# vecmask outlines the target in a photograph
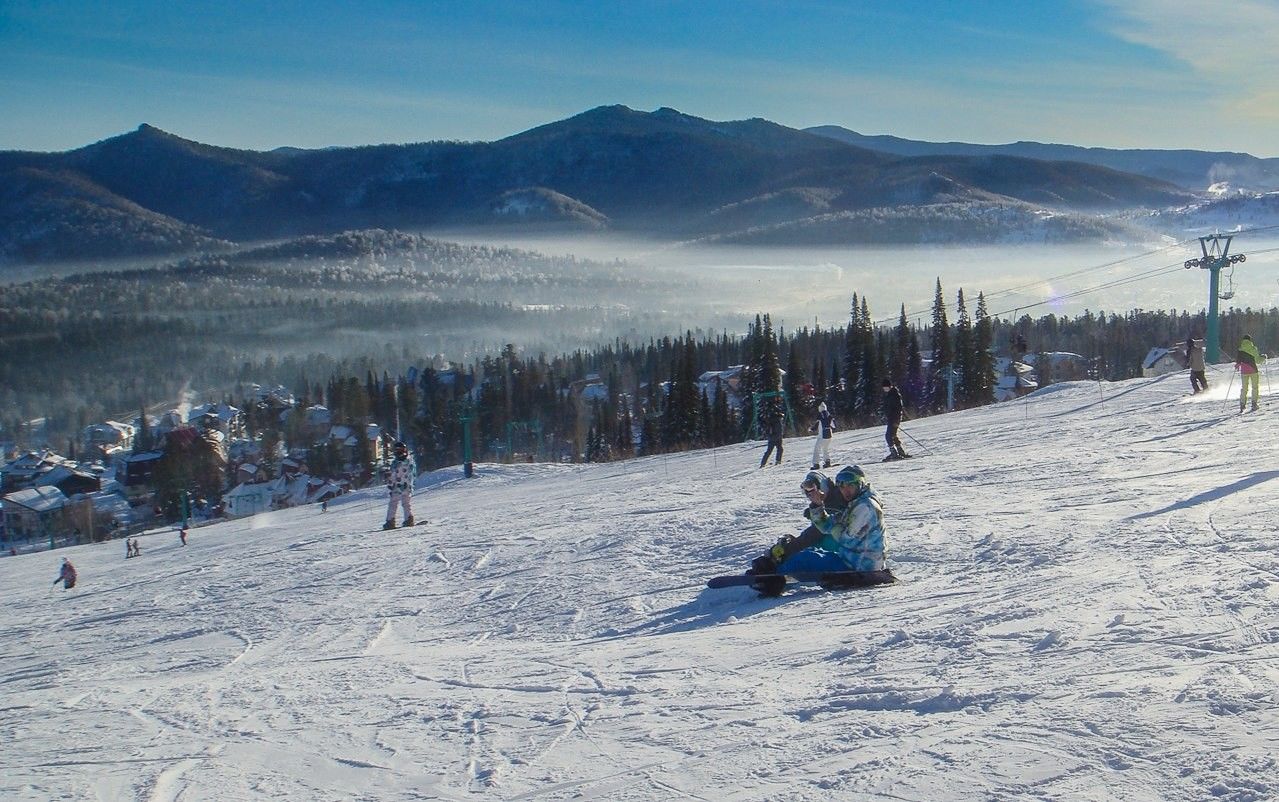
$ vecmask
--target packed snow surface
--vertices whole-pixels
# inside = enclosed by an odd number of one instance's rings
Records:
[[[906,423],[904,441],[920,458],[884,465],[881,429],[839,432],[832,453],[837,461],[862,463],[884,501],[895,586],[837,593],[793,587],[780,599],[760,600],[750,589],[705,590],[706,577],[739,572],[776,537],[802,529],[799,482],[808,467],[812,437],[789,438],[782,466],[759,469],[760,444],[593,465],[479,465],[472,480],[451,468],[422,476],[413,501],[424,526],[383,533],[381,492],[352,493],[323,513],[314,505],[193,530],[185,548],[171,529],[141,537],[142,557],[126,561],[119,542],[0,559],[0,736],[0,798],[7,800],[490,800],[1262,800],[1279,798],[1279,405],[1239,415],[1228,368],[1216,369],[1209,393],[1191,397],[1185,372],[1153,379],[1056,385],[1019,401]],[[78,588],[50,587],[63,554],[80,569]]]

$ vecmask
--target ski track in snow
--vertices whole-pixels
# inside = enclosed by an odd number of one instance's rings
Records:
[[[1239,416],[1217,372],[1209,394],[1190,397],[1184,374],[1112,384],[1068,383],[1012,403],[906,423],[916,460],[882,464],[882,428],[838,432],[832,458],[862,464],[884,500],[895,586],[838,594],[793,586],[783,598],[760,600],[749,589],[706,590],[706,577],[739,571],[777,537],[803,528],[800,482],[812,437],[790,438],[783,465],[757,469],[761,443],[597,465],[478,465],[474,480],[451,468],[421,477],[414,502],[426,526],[381,532],[382,494],[352,493],[328,509],[294,509],[193,530],[187,548],[168,530],[141,536],[142,558],[124,561],[117,542],[0,559],[6,602],[0,619],[0,798],[7,800],[476,799],[739,800],[1261,800],[1279,798],[1279,541],[1279,405]],[[48,587],[63,553],[77,563],[82,583],[70,593]]]

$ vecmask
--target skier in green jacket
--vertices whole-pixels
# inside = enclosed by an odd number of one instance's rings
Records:
[[[1260,365],[1264,363],[1265,357],[1261,355],[1249,335],[1244,334],[1236,355],[1236,367],[1241,377],[1241,390],[1239,402],[1240,412],[1244,411],[1249,388],[1251,388],[1251,410],[1255,412],[1258,408],[1259,390],[1259,373]]]

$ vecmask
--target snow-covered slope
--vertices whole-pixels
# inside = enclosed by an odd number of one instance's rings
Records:
[[[767,601],[744,589],[706,591],[705,577],[739,570],[775,537],[801,529],[799,482],[807,467],[811,438],[790,438],[782,466],[759,469],[756,445],[586,466],[480,466],[471,481],[455,470],[423,476],[414,503],[427,526],[383,533],[381,495],[353,494],[323,514],[313,506],[195,530],[185,548],[171,531],[142,537],[142,558],[125,561],[120,543],[0,559],[0,797],[9,800],[471,799],[744,800],[1272,799],[1279,795],[1279,497],[1279,405],[1241,416],[1224,394],[1231,372],[1218,367],[1210,394],[1190,398],[1185,374],[1113,384],[1063,383],[1019,402],[906,423],[918,460],[883,464],[879,429],[837,433],[835,459],[864,464],[885,501],[895,587],[835,594],[804,589]],[[78,565],[82,582],[73,592],[50,587],[63,552]]]

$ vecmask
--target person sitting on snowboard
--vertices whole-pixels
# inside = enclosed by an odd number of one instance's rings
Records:
[[[799,537],[784,537],[764,555],[755,559],[748,573],[764,575],[752,586],[764,596],[779,596],[785,585],[784,574],[797,572],[827,574],[821,584],[827,588],[858,587],[894,582],[895,578],[885,565],[885,544],[881,504],[860,466],[848,465],[838,472],[833,483],[834,491],[844,506],[841,510],[833,503],[829,509],[820,482],[810,471],[801,487],[811,502],[805,514],[811,524]]]

